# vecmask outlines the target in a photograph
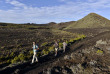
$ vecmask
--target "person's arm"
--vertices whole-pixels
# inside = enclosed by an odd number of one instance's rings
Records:
[[[39,48],[38,48],[34,50],[39,50]]]
[[[36,49],[39,50],[39,48]]]
[[[39,50],[39,47],[37,45],[36,50]]]
[[[65,43],[66,45],[67,47],[67,43]]]

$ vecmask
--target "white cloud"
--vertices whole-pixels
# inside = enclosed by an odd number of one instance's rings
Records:
[[[8,3],[16,7],[21,7],[22,8],[23,7],[25,9],[29,8],[24,4],[16,0],[6,0],[6,3]]]
[[[69,1],[65,4],[59,6],[45,7],[30,7],[25,4],[22,3],[16,0],[6,0],[6,2],[14,6],[14,8],[13,9],[5,10],[0,10],[0,21],[5,22],[21,23],[31,22],[36,23],[45,23],[54,21],[57,22],[62,22],[66,21],[77,20],[83,17],[89,13],[91,12],[95,12],[99,14],[103,13],[104,10],[102,9],[109,8],[110,8],[110,1],[108,0],[95,0],[93,1],[89,0],[85,2],[82,2],[79,0],[76,2],[72,2],[72,0],[71,1],[71,2]]]

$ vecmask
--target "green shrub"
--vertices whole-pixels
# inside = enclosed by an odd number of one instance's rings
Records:
[[[97,50],[96,53],[99,54],[103,54],[103,51],[101,50]]]
[[[12,61],[11,59],[11,63],[16,63],[21,60],[20,59],[20,58],[16,56]]]
[[[82,39],[83,38],[87,37],[85,35],[81,35]]]
[[[70,39],[69,42],[74,42],[74,39]]]
[[[29,55],[33,55],[33,50],[31,50],[30,52],[29,50]]]
[[[63,44],[61,43],[59,43],[59,48],[62,48],[63,46]]]
[[[37,52],[37,56],[40,57],[41,56],[41,52]]]
[[[82,38],[78,37],[73,39],[77,41]]]
[[[43,49],[42,53],[43,51],[43,55],[48,55],[49,51],[45,49]]]
[[[78,39],[82,39],[86,37],[86,36],[82,34],[83,35],[78,35],[77,39],[78,37]]]
[[[54,46],[51,46],[48,48],[49,52],[54,51]]]
[[[10,59],[6,61],[8,62],[6,63],[11,63],[11,59]]]
[[[27,57],[23,54],[22,53],[18,55],[18,58],[21,60],[19,61],[23,61],[27,59]]]
[[[66,41],[67,44],[69,44],[69,41]]]
[[[15,53],[13,51],[10,55],[10,57],[14,57],[15,55]]]
[[[28,59],[27,56],[21,53],[22,54],[20,54],[13,59],[12,58],[11,63],[16,63],[20,61],[24,61]]]
[[[28,60],[29,59],[33,56],[33,50],[29,51],[29,54],[27,56]]]
[[[41,46],[45,46],[49,43],[47,42],[43,43],[42,42]]]

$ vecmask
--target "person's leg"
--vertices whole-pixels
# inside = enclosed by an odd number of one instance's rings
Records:
[[[38,62],[38,58],[36,56],[36,62]]]
[[[58,48],[55,48],[55,56],[57,56],[57,54]]]
[[[57,47],[56,50],[56,54],[57,56],[58,49]]]
[[[65,47],[63,47],[63,52],[65,52]]]
[[[37,63],[38,61],[38,59],[36,54],[38,53],[35,53],[35,58]]]
[[[32,63],[34,63],[34,59],[36,58],[36,52],[34,52],[33,59],[32,58]]]
[[[56,47],[55,49],[55,57],[56,55]]]
[[[33,55],[32,63],[34,63],[34,61],[35,55]]]

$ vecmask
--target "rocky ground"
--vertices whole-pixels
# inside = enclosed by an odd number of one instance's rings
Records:
[[[110,31],[106,32],[105,32],[95,36],[96,37],[88,38],[87,38],[81,41],[70,46],[70,50],[65,53],[64,53],[56,59],[55,60],[45,64],[45,66],[43,65],[42,67],[42,65],[35,68],[29,71],[29,70],[24,73],[29,74],[37,74],[35,73],[42,74],[57,74],[55,73],[62,74],[109,74],[110,72],[110,41],[109,39],[110,35]]]
[[[30,50],[32,50],[32,42],[35,41],[36,41],[36,42],[41,49],[44,49],[40,47],[44,46],[43,45],[43,43],[50,43],[55,42],[53,41],[57,39],[60,40],[64,38],[69,39],[76,37],[78,35],[72,35],[72,32],[71,34],[68,32],[57,30],[52,29],[48,29],[44,28],[46,29],[31,29],[33,30],[27,29],[0,29],[0,65],[6,62],[8,62],[7,60],[12,58],[18,55],[21,53],[26,52],[24,53],[29,53]],[[10,56],[11,58],[9,58]]]
[[[82,30],[82,29],[79,31],[84,33],[88,36],[85,39],[75,42],[71,45],[69,46],[64,54],[61,49],[59,52],[57,57],[54,56],[54,53],[52,53],[48,55],[43,57],[39,57],[39,62],[31,65],[30,62],[32,61],[29,61],[19,65],[11,67],[9,66],[5,69],[1,71],[0,70],[0,74],[8,73],[12,74],[109,74],[110,72],[110,38],[110,33],[109,29],[100,29]],[[76,30],[70,30],[70,32],[76,32]],[[78,33],[80,32],[78,31],[77,31]]]

